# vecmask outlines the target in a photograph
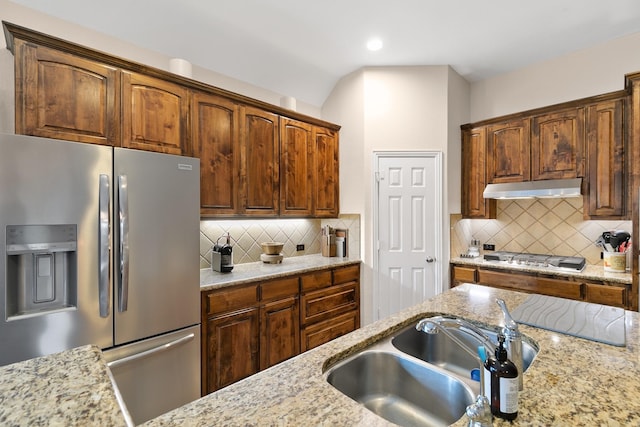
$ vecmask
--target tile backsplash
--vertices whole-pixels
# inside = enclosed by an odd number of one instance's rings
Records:
[[[360,215],[354,214],[344,214],[335,219],[259,219],[225,220],[204,220],[200,222],[200,268],[211,268],[211,248],[219,238],[223,242],[227,232],[231,234],[233,250],[233,259],[235,264],[258,262],[262,253],[261,242],[276,241],[284,243],[282,254],[285,258],[295,256],[316,254],[321,252],[321,230],[323,226],[328,225],[334,228],[349,229],[347,245],[349,258],[360,258]],[[305,249],[301,251],[296,250],[297,244],[304,244]]]
[[[563,199],[507,200],[497,200],[497,215],[496,220],[462,219],[460,215],[451,215],[451,256],[455,257],[466,252],[471,239],[478,239],[482,243],[495,244],[496,250],[584,257],[589,265],[602,265],[601,248],[593,243],[606,230],[625,230],[631,233],[632,225],[631,221],[600,221],[583,219],[583,199],[580,197]]]

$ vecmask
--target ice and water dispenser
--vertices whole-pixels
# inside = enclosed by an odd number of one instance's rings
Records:
[[[7,275],[6,290],[6,308],[7,320],[29,317],[56,311],[75,308],[77,304],[77,225],[9,225],[6,229],[6,271]]]

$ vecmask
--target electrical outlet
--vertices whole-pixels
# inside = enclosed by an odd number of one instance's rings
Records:
[[[305,245],[303,244],[297,244],[296,247],[296,251],[304,251],[305,249]]]
[[[483,250],[490,251],[495,251],[495,245],[493,244],[483,244]]]

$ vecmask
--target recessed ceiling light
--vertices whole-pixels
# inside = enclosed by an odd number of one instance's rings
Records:
[[[366,46],[368,50],[372,51],[376,51],[380,50],[383,46],[382,40],[378,38],[373,38],[368,41]]]

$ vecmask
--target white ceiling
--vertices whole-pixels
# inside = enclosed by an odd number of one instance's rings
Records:
[[[79,0],[11,0],[17,3],[127,41],[144,48],[175,57],[183,58],[194,64],[320,107],[340,78],[364,66],[409,65],[450,65],[470,83],[629,34],[640,31],[640,0],[290,0],[117,0],[101,1]],[[371,35],[383,39],[384,48],[377,52],[367,52],[364,44]]]

